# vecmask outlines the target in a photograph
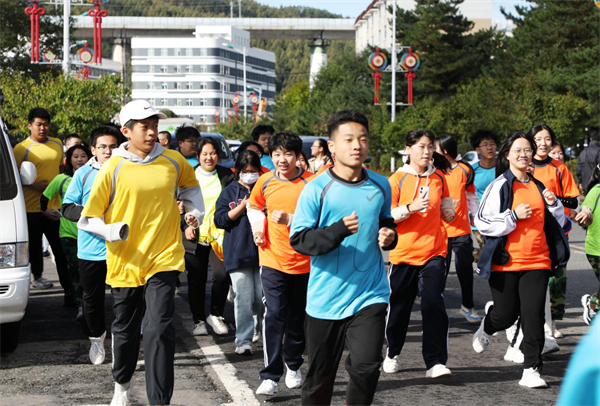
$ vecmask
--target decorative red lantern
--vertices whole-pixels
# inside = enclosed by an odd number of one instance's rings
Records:
[[[25,13],[30,15],[31,29],[31,62],[39,62],[40,53],[39,36],[39,26],[40,16],[44,15],[47,11],[43,8],[38,6],[39,0],[32,0],[33,6],[25,8]]]

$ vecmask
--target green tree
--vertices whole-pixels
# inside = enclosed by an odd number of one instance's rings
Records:
[[[31,41],[30,18],[23,10],[32,4],[25,0],[0,0],[0,72],[22,73],[32,77],[38,77],[40,73],[49,71],[55,74],[61,74],[60,66],[31,64]],[[41,55],[46,50],[52,50],[57,54],[62,54],[62,19],[56,19],[57,13],[55,8],[49,5],[44,5],[47,12],[40,20],[40,51]]]
[[[0,76],[0,87],[4,90],[5,102],[1,109],[3,118],[17,129],[22,135],[27,133],[27,117],[30,109],[36,107],[44,107],[52,116],[50,134],[55,136],[59,134],[74,133],[81,134],[86,141],[91,131],[96,127],[112,120],[118,112],[128,91],[122,87],[119,76],[107,76],[95,81],[81,80],[62,75],[54,77],[49,73],[42,73],[37,80],[22,74],[10,74],[4,71]]]

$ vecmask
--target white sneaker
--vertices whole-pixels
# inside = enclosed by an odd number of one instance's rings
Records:
[[[426,378],[438,378],[440,377],[451,376],[451,372],[445,365],[441,364],[436,364],[431,368],[427,370],[426,374]]]
[[[255,331],[253,335],[252,342],[254,343],[258,342],[261,338],[262,335],[261,332],[257,331]]]
[[[224,318],[220,316],[209,315],[206,320],[207,324],[211,326],[215,333],[215,334],[220,335],[225,335],[229,332],[227,327],[224,322]]]
[[[128,406],[130,403],[130,394],[133,384],[133,380],[125,384],[120,384],[115,382],[115,390],[110,406]]]
[[[236,353],[240,355],[247,356],[249,356],[253,354],[251,345],[241,345],[243,346],[236,347],[235,352]]]
[[[558,344],[555,338],[550,336],[545,336],[544,346],[542,351],[542,355],[548,354],[560,351],[559,345]]]
[[[519,348],[516,348],[510,345],[509,345],[506,353],[504,356],[504,360],[508,362],[512,362],[516,364],[523,364],[524,362],[524,355],[520,350]]]
[[[474,308],[467,308],[461,305],[460,314],[470,323],[478,323],[481,321],[482,317],[478,315]]]
[[[263,380],[261,384],[256,391],[256,394],[259,395],[273,396],[274,395],[278,392],[278,383],[274,381],[267,379],[268,380]]]
[[[520,381],[519,380],[519,385],[524,386],[530,388],[547,388],[547,384],[540,376],[539,369],[530,368],[526,368],[528,369],[524,369],[522,377]]]
[[[205,322],[201,321],[200,321],[194,325],[194,328],[192,333],[194,336],[198,336],[207,335],[208,333]]]
[[[484,331],[484,325],[485,317],[481,322],[480,326],[473,336],[473,346],[474,350],[478,353],[482,353],[486,349],[490,342],[491,336]]]
[[[564,336],[562,332],[557,329],[555,321],[552,321],[552,327],[553,337],[556,339],[564,338]]]
[[[90,360],[93,365],[99,365],[103,363],[105,359],[105,355],[104,342],[106,334],[106,330],[100,337],[89,337],[90,343],[91,341],[91,346],[89,352],[89,356]]]
[[[392,358],[386,357],[383,363],[383,371],[386,373],[396,373],[400,370],[399,359],[399,355],[397,355]]]
[[[32,280],[31,283],[31,288],[33,289],[44,290],[52,288],[55,285],[42,277],[40,277],[40,278]]]
[[[582,317],[585,324],[589,326],[590,325],[593,318],[595,317],[596,313],[592,308],[591,310],[591,302],[592,296],[588,294],[584,295],[583,295],[581,299],[581,303],[583,307],[583,315]]]
[[[285,379],[286,386],[290,389],[300,388],[302,385],[302,375],[300,369],[296,371],[291,370],[286,364],[287,371]]]

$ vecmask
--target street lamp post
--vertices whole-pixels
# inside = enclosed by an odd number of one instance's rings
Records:
[[[247,79],[246,58],[246,47],[244,46],[242,47],[243,59],[243,73],[244,101],[244,120],[246,120],[247,116]],[[223,43],[222,45],[231,49],[235,49],[237,48],[232,45],[227,43]]]
[[[63,55],[62,68],[64,73],[68,75],[70,71],[70,34],[69,27],[70,11],[71,5],[70,0],[64,0],[63,5]]]
[[[392,46],[392,64],[391,62],[392,70],[392,88],[391,103],[392,107],[391,116],[391,121],[395,123],[396,111],[396,68],[397,64],[396,43],[396,0],[393,0],[393,17],[392,19],[393,23]]]

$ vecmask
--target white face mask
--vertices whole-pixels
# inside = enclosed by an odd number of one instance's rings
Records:
[[[259,173],[255,172],[251,173],[244,173],[240,174],[240,180],[244,183],[248,185],[252,185],[256,183],[259,178]]]

